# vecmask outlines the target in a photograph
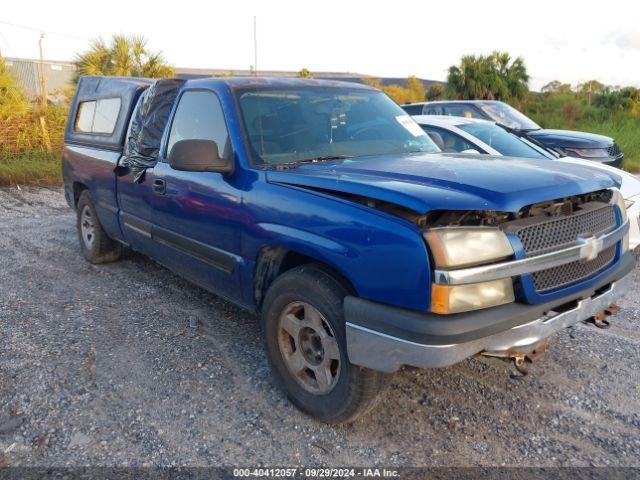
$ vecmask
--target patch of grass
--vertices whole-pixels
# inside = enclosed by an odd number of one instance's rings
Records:
[[[37,151],[20,154],[0,154],[0,186],[13,186],[18,185],[47,186],[60,185],[62,182],[61,167],[61,156],[59,152],[54,152],[50,153]]]
[[[640,115],[631,111],[613,111],[606,108],[586,105],[583,101],[576,99],[574,94],[557,94],[547,97],[534,97],[527,107],[525,113],[544,128],[574,130],[594,133],[612,137],[620,146],[625,156],[624,161],[624,169],[631,172],[640,172]]]
[[[634,118],[630,117],[600,122],[576,122],[576,129],[604,135],[614,138],[621,148],[624,153],[624,169],[631,172],[640,172],[640,118]]]

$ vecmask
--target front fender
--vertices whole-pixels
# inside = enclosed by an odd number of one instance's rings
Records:
[[[324,195],[282,186],[262,184],[246,197],[246,205],[253,218],[258,217],[252,228],[248,229],[243,245],[243,258],[255,260],[264,248],[273,247],[291,250],[322,262],[343,275],[355,289],[359,297],[382,303],[417,310],[428,310],[430,301],[429,295],[430,275],[429,258],[426,245],[420,234],[419,228],[407,221],[345,200],[328,198]],[[265,210],[264,205],[271,206]]]

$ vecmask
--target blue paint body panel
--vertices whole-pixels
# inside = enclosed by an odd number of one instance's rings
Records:
[[[347,199],[345,193],[389,202],[421,215],[434,210],[489,210],[513,212],[533,203],[614,187],[615,179],[600,171],[570,164],[513,159],[483,155],[427,154],[381,155],[303,165],[285,170],[264,170],[250,167],[245,139],[233,93],[233,89],[267,85],[283,86],[298,85],[340,87],[343,83],[308,80],[241,78],[186,81],[182,89],[212,90],[221,101],[234,154],[235,172],[230,175],[176,171],[166,162],[167,130],[164,135],[159,164],[147,170],[143,183],[135,183],[130,172],[116,177],[113,171],[119,159],[119,152],[72,146],[65,147],[63,170],[66,189],[72,191],[75,183],[88,188],[99,209],[99,217],[109,235],[138,249],[190,280],[245,308],[256,309],[254,274],[261,252],[268,247],[286,248],[330,266],[346,278],[361,298],[408,309],[428,311],[430,302],[430,256],[418,226],[408,220]],[[524,301],[538,303],[587,287],[597,277],[545,296],[532,294],[531,278],[524,276]],[[166,192],[158,196],[151,186],[156,178],[166,181]],[[370,88],[346,84],[345,88]]]

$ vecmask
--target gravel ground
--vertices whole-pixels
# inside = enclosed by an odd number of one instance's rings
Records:
[[[131,253],[117,263],[93,267],[80,257],[73,217],[59,190],[4,189],[0,193],[0,465],[76,466],[219,465],[372,465],[389,466],[494,465],[577,466],[600,465],[640,466],[640,308],[638,268],[634,290],[628,294],[608,331],[584,324],[559,335],[527,377],[516,376],[512,365],[496,359],[474,358],[450,368],[429,371],[405,370],[396,375],[383,401],[373,413],[348,426],[321,425],[298,412],[272,385],[256,319],[224,301],[188,283],[143,256]],[[195,316],[202,325],[190,328],[189,317]]]

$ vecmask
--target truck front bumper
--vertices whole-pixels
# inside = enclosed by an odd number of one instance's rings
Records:
[[[538,305],[529,305],[515,303],[463,314],[441,315],[412,311],[375,303],[355,297],[346,297],[345,302],[346,332],[349,360],[354,364],[385,372],[394,372],[404,365],[425,368],[449,366],[481,352],[499,353],[514,350],[521,352],[530,352],[545,339],[563,329],[585,320],[606,309],[631,289],[635,255],[630,252],[622,257],[617,268],[597,284],[570,297]]]

